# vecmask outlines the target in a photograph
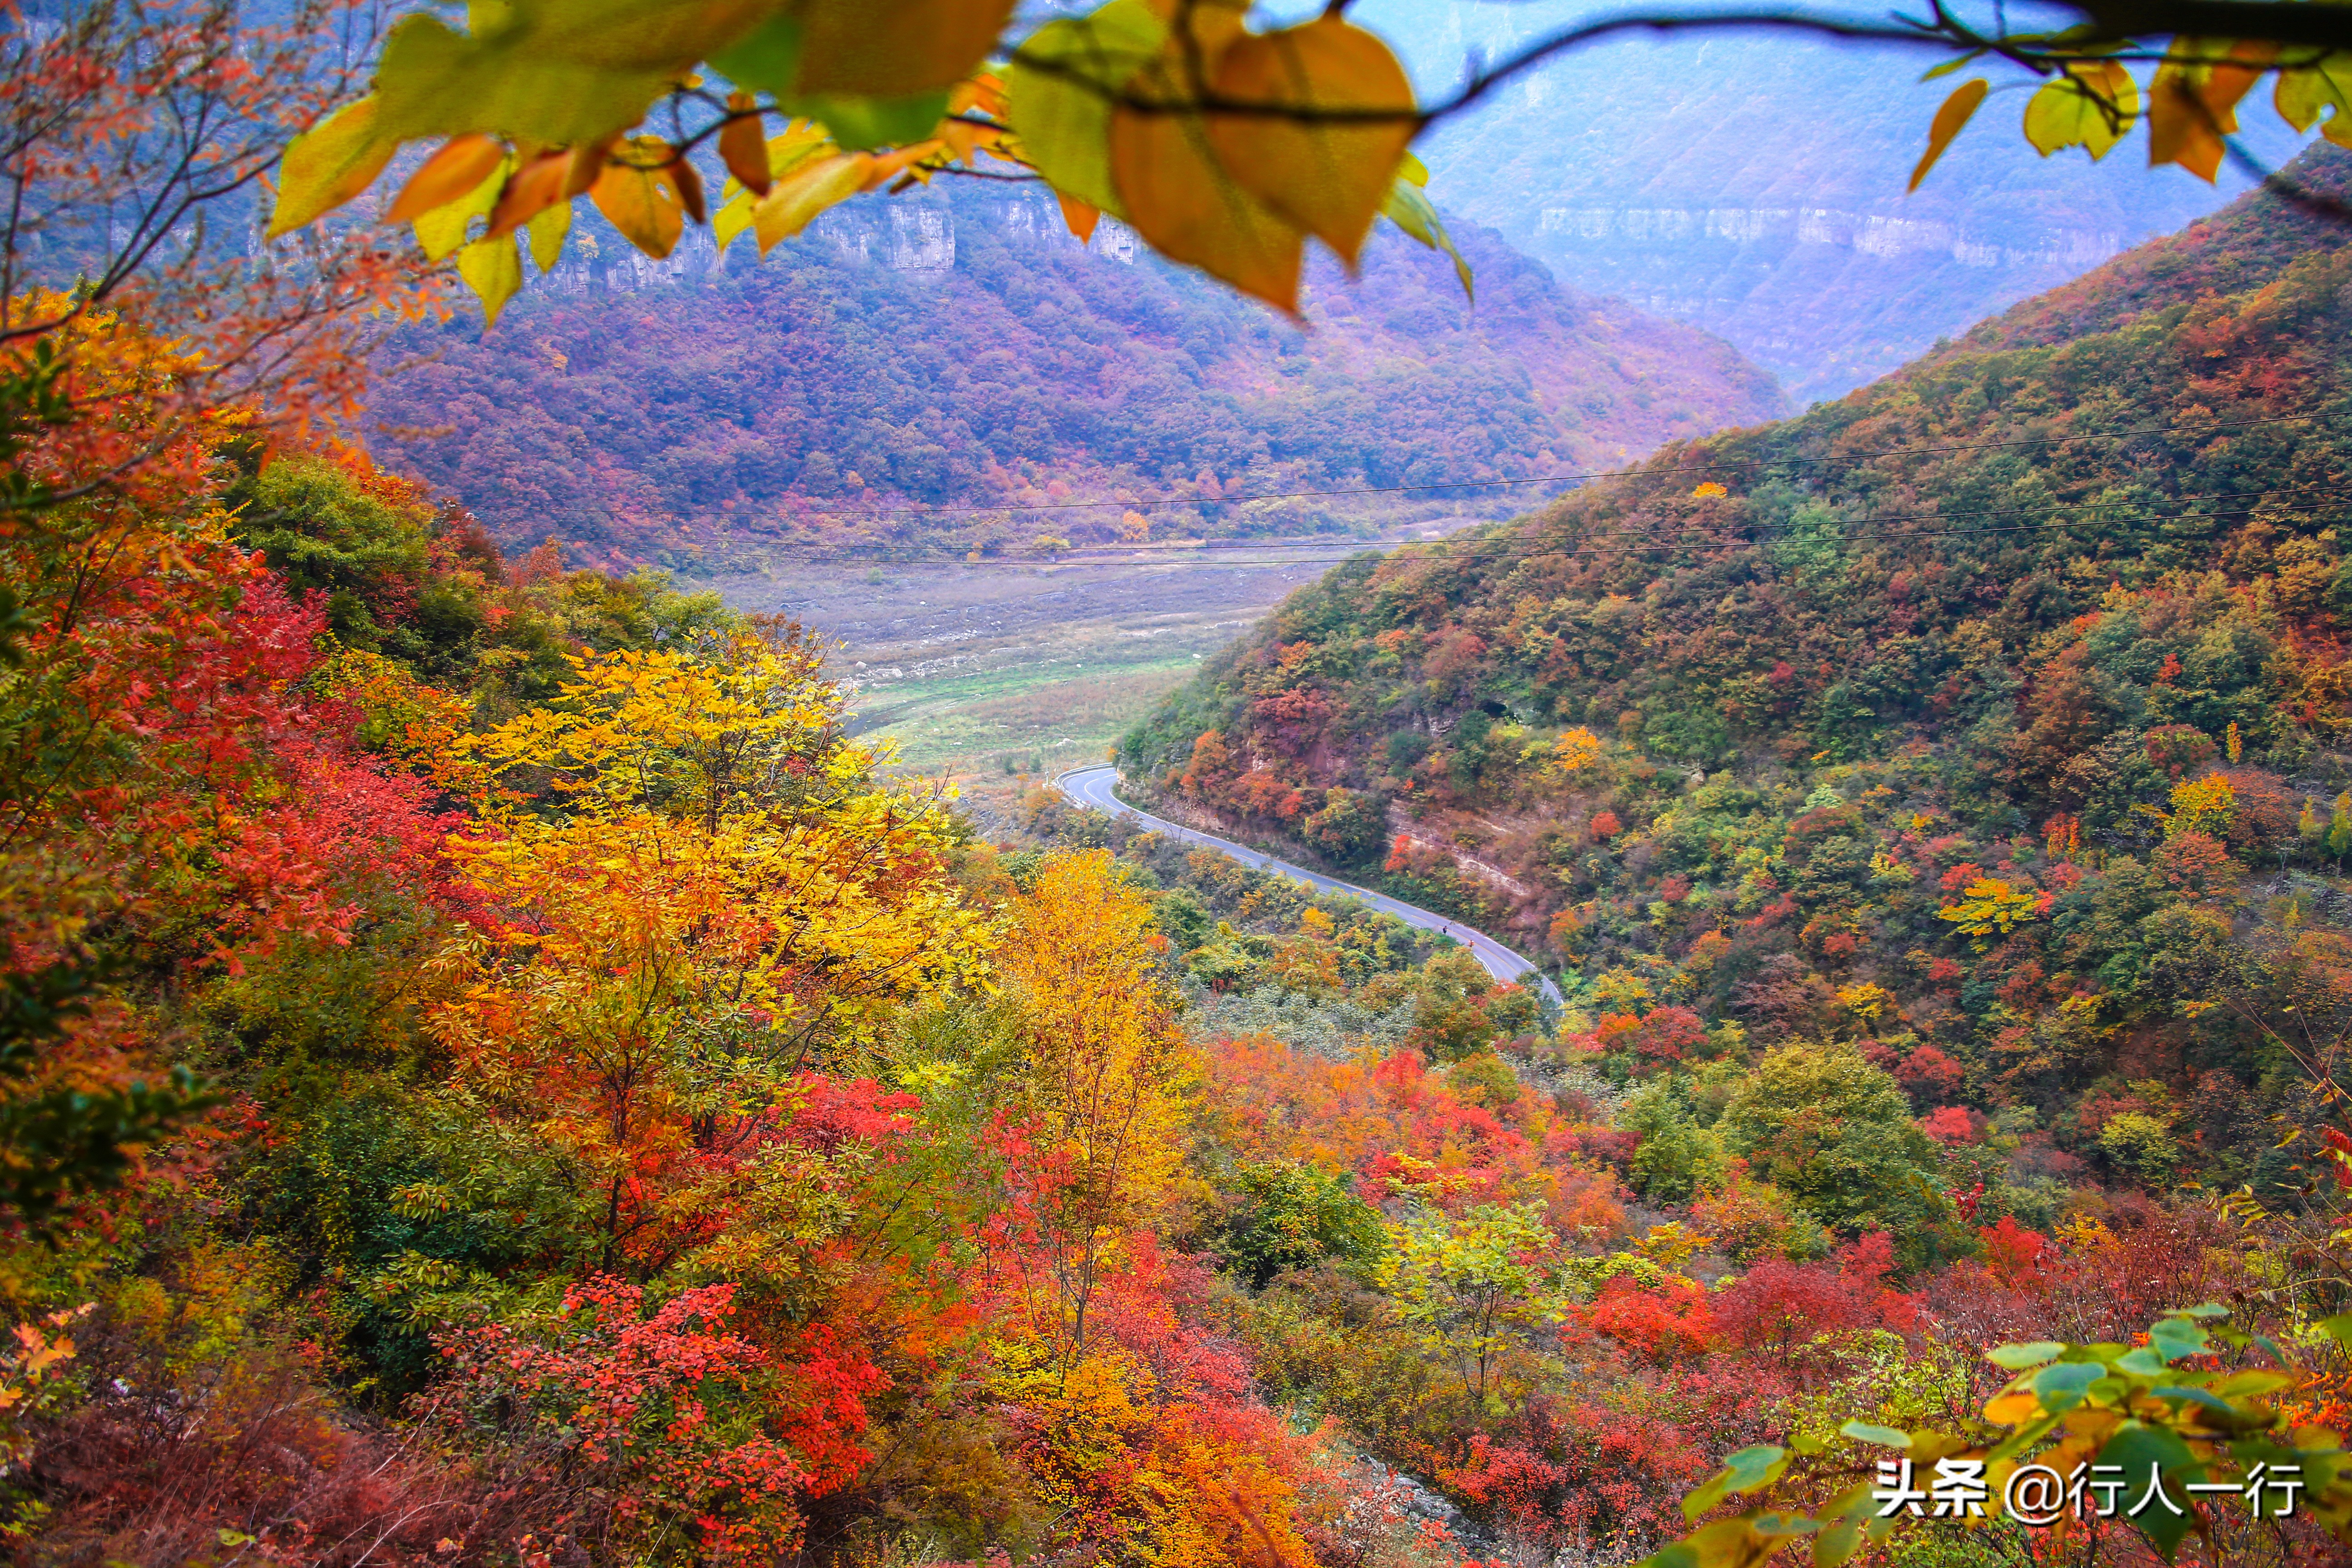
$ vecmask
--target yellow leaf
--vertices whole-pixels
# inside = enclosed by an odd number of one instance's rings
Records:
[[[379,130],[376,100],[371,96],[336,110],[287,146],[280,163],[278,194],[267,235],[273,239],[352,201],[375,180],[395,152],[398,142]]]
[[[1700,499],[1723,497],[1727,494],[1727,488],[1718,482],[1707,481],[1696,486],[1692,492],[1693,496]]]
[[[950,87],[977,71],[995,47],[1014,10],[1013,0],[805,0],[799,12],[801,39],[796,85],[801,92],[893,99]]]
[[[866,153],[839,153],[809,163],[778,183],[751,212],[761,254],[764,255],[779,241],[800,234],[814,217],[865,188],[874,159]]]
[[[2307,132],[2326,115],[2321,132],[2330,141],[2341,145],[2352,145],[2352,59],[2331,54],[2310,65],[2280,68],[2274,88],[2273,103],[2280,115],[2298,132]]]
[[[467,227],[474,217],[486,217],[495,204],[505,177],[504,163],[492,168],[485,178],[470,192],[451,202],[417,216],[413,226],[421,248],[428,259],[439,262],[466,242]]]
[[[450,204],[476,190],[506,160],[506,149],[494,138],[479,133],[456,137],[444,144],[410,177],[383,216],[386,222],[404,222]]]
[[[521,288],[521,269],[517,244],[510,235],[488,237],[468,244],[457,252],[458,274],[481,301],[486,314],[486,331],[494,324],[505,303]]]
[[[601,213],[638,249],[657,259],[667,256],[682,234],[684,202],[676,181],[669,145],[658,138],[638,137],[625,142],[614,161],[607,163],[589,194]]]
[[[1296,111],[1319,110],[1393,113],[1394,119],[1360,122],[1320,123],[1223,111],[1208,117],[1208,142],[1233,179],[1285,221],[1320,238],[1353,266],[1396,176],[1419,122],[1410,82],[1388,47],[1379,37],[1336,16],[1325,16],[1299,26],[1235,38],[1216,59],[1211,85],[1219,97]]]
[[[761,119],[752,111],[755,103],[751,95],[738,92],[728,98],[730,114],[741,117],[729,120],[719,136],[719,153],[732,178],[756,194],[764,195],[773,184]]]
[[[573,216],[569,199],[545,208],[530,220],[528,229],[532,258],[541,273],[552,272],[559,260]]]
[[[1193,265],[1295,317],[1305,237],[1235,182],[1216,159],[1200,115],[1115,108],[1110,121],[1110,174],[1126,216],[1146,241],[1173,259]],[[1181,51],[1172,47],[1136,79],[1139,93],[1161,100],[1182,101],[1184,68]]]
[[[1939,108],[1931,124],[1927,148],[1912,173],[1908,188],[1915,192],[1937,161],[1981,104],[1990,89],[1988,80],[1978,77],[1960,85]]]
[[[2038,89],[2028,101],[2023,117],[2023,131],[2027,141],[2045,157],[2066,147],[2084,146],[2095,161],[2104,157],[2131,128],[2139,115],[2140,95],[2137,82],[2122,65],[2111,60],[2071,63],[2059,77]]]
[[[751,227],[754,198],[749,190],[740,190],[724,203],[714,216],[712,224],[714,243],[718,251],[724,252],[733,240]]]

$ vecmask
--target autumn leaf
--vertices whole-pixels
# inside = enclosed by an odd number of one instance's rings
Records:
[[[2352,145],[2352,58],[2331,53],[2308,65],[2281,67],[2274,88],[2273,103],[2278,113],[2298,132],[2307,132],[2326,115],[2321,133],[2337,145]]]
[[[2210,183],[2215,179],[2226,150],[2223,138],[2239,129],[2234,109],[2276,56],[2274,44],[2197,38],[2183,36],[2174,39],[2149,88],[2150,166],[2175,163]]]
[[[1364,122],[1328,122],[1223,112],[1208,117],[1208,141],[1223,168],[1238,184],[1284,220],[1323,240],[1352,266],[1397,177],[1408,144],[1418,127],[1411,84],[1389,47],[1375,36],[1336,16],[1324,16],[1301,26],[1235,38],[1218,57],[1211,85],[1218,96],[1300,112],[1320,110],[1393,113],[1394,118]]]
[[[457,261],[460,277],[481,302],[486,315],[485,328],[494,325],[505,303],[520,289],[522,280],[518,245],[510,233],[491,236],[467,245],[457,252]]]
[[[335,110],[289,144],[281,159],[278,196],[266,237],[275,238],[353,200],[375,181],[395,153],[398,143],[379,129],[376,99],[369,96]]]
[[[1193,265],[1295,317],[1305,235],[1263,205],[1230,175],[1216,154],[1202,116],[1196,113],[1146,111],[1122,105],[1110,117],[1110,174],[1127,219],[1153,247],[1176,260]],[[1173,44],[1136,79],[1140,93],[1169,101],[1182,101],[1183,52]]]
[[[1912,173],[1907,188],[1915,192],[1985,100],[1990,87],[1987,80],[1979,77],[1964,83],[1947,98],[1931,122],[1927,147]]]
[[[761,118],[754,111],[755,100],[748,93],[731,93],[727,102],[730,117],[721,129],[718,141],[719,155],[732,180],[761,196],[772,187],[772,176]]]
[[[837,153],[804,165],[774,185],[767,196],[750,208],[750,217],[762,256],[780,240],[796,236],[824,211],[865,189],[875,160],[866,153]]]
[[[622,146],[618,161],[608,163],[590,194],[597,208],[636,248],[657,259],[667,257],[682,235],[685,206],[667,143],[656,138],[635,138]]]
[[[2060,76],[2037,90],[2029,100],[2023,115],[2023,134],[2043,157],[2067,147],[2083,146],[2094,161],[2103,158],[2135,124],[2140,110],[2140,89],[2128,70],[2116,61],[2105,60],[2070,65]]]
[[[408,180],[383,216],[386,222],[404,222],[455,202],[473,192],[506,161],[505,147],[489,135],[473,134],[453,138],[437,150]]]
[[[798,12],[801,38],[795,86],[797,93],[888,99],[945,89],[972,74],[985,61],[1013,16],[1014,0],[804,0]]]
[[[470,222],[477,217],[487,217],[495,205],[506,176],[503,163],[493,166],[471,191],[452,201],[418,215],[412,226],[420,247],[428,259],[436,261],[446,258],[466,241]]]

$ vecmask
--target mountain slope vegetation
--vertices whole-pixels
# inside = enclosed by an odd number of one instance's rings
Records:
[[[2352,1000],[2341,861],[2352,844],[2345,640],[2352,588],[2341,530],[2352,437],[2343,360],[2352,253],[2345,236],[2261,195],[2004,317],[1921,364],[1795,420],[1670,447],[1640,470],[1470,538],[1352,563],[1301,594],[1123,743],[1125,765],[1150,794],[1290,839],[1406,894],[1494,920],[1564,967],[1577,1005],[1559,1049],[1684,1105],[1707,1062],[1779,1041],[1842,1039],[1911,1078],[1952,1128],[2009,1127],[2020,1185],[2089,1163],[2125,1179],[2273,1179],[2293,1163],[2268,1119],[2300,1116],[2301,1025]],[[2347,161],[2329,151],[2299,164],[2298,176],[2339,189]]]
[[[487,338],[461,321],[398,336],[373,406],[378,456],[458,496],[500,541],[527,547],[553,533],[597,558],[692,560],[696,552],[783,543],[1017,549],[1041,534],[1083,541],[1119,536],[1121,507],[995,513],[988,508],[1148,500],[1155,535],[1283,533],[1394,515],[1487,514],[1532,492],[1248,504],[1245,498],[1283,490],[1482,481],[1612,465],[1669,438],[1769,416],[1781,406],[1770,379],[1705,334],[1572,293],[1486,233],[1461,237],[1477,276],[1477,304],[1466,302],[1448,264],[1391,233],[1374,243],[1357,282],[1326,266],[1311,279],[1306,331],[1144,253],[1124,264],[1069,240],[1050,204],[956,190],[829,218],[761,267],[743,257],[709,274],[641,283],[581,237],[550,288],[525,297]]]

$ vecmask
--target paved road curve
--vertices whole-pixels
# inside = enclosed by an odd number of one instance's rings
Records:
[[[1495,940],[1459,922],[1377,892],[1301,868],[1234,842],[1151,816],[1118,799],[1113,792],[1119,776],[1115,766],[1101,764],[1064,773],[1052,781],[1053,787],[1078,805],[1139,821],[1157,832],[1218,849],[1251,866],[1311,884],[1318,889],[1348,894],[1416,928],[1447,934],[1468,946],[1491,974],[1500,981],[1525,984],[1530,979],[1542,994],[1556,1005],[1563,1001],[1554,983],[1536,971],[1536,966]]]

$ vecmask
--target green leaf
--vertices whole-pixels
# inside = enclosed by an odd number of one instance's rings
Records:
[[[2028,1343],[2000,1345],[1987,1352],[1986,1359],[2008,1370],[2020,1371],[2054,1360],[2067,1349],[2064,1344],[2053,1342],[2036,1342]]]
[[[458,274],[484,305],[486,331],[494,325],[505,303],[520,289],[522,280],[519,247],[513,236],[501,236],[471,242],[457,252]]]
[[[1108,98],[1158,56],[1169,38],[1168,26],[1146,0],[1113,0],[1089,16],[1050,21],[1023,42],[1003,72],[1009,118],[1017,132],[1023,152],[1055,189],[1124,219],[1128,217],[1112,182],[1108,147],[1111,107]]]
[[[2316,1326],[2318,1330],[2334,1339],[2340,1347],[2352,1352],[2352,1310],[2322,1320]]]
[[[2167,1374],[2170,1370],[2165,1355],[2153,1346],[2137,1348],[2118,1359],[2115,1363],[2121,1371],[2143,1377],[2159,1377]]]
[[[748,35],[709,57],[709,68],[747,91],[770,93],[781,100],[789,100],[794,93],[802,41],[802,27],[797,18],[780,14],[768,18]]]
[[[1976,48],[1929,68],[1917,79],[1922,83],[1940,79],[1965,68],[1987,52],[1984,48]]]
[[[1686,1521],[1695,1521],[1727,1495],[1755,1490],[1777,1481],[1785,1471],[1788,1456],[1781,1447],[1759,1444],[1727,1456],[1723,1468],[1683,1500],[1682,1508]]]
[[[2108,1440],[2096,1456],[2096,1464],[2119,1466],[2126,1482],[2126,1509],[2147,1489],[2151,1471],[2171,1483],[2176,1474],[2202,1468],[2181,1438],[2168,1429],[2128,1420]],[[2189,1497],[2178,1485],[2167,1485],[2165,1493],[2182,1512],[2176,1515],[2157,1500],[2127,1521],[2151,1542],[2168,1563],[2189,1528]]]
[[[2168,1361],[2210,1352],[2210,1348],[2202,1327],[2186,1319],[2169,1317],[2158,1321],[2149,1331],[2151,1345]]]
[[[2105,1375],[2105,1369],[2095,1363],[2060,1363],[2044,1367],[2034,1378],[2031,1387],[2043,1410],[2052,1415],[2059,1415],[2081,1404],[2092,1384]]]
[[[266,237],[273,239],[350,202],[373,183],[393,156],[399,143],[380,130],[377,100],[372,96],[340,108],[289,144],[281,159],[278,196]]]
[[[1843,1521],[1826,1527],[1816,1539],[1811,1560],[1815,1568],[1840,1568],[1853,1557],[1862,1542],[1862,1525],[1856,1521]]]
[[[2190,1307],[2174,1310],[2165,1315],[2168,1317],[2182,1317],[2196,1320],[2209,1321],[2228,1318],[2230,1310],[2214,1302],[2206,1302]]]
[[[1899,1450],[1908,1450],[1911,1441],[1909,1434],[1895,1428],[1850,1419],[1839,1428],[1842,1434],[1854,1440]]]
[[[841,147],[855,151],[907,144],[929,138],[947,110],[948,92],[937,91],[902,99],[863,99],[848,97],[803,96],[794,101],[793,111],[823,125]]]
[[[1474,278],[1469,265],[1455,247],[1436,209],[1416,183],[1400,174],[1381,211],[1403,231],[1428,247],[1443,251],[1453,259],[1457,277],[1466,297],[1475,300]]]

